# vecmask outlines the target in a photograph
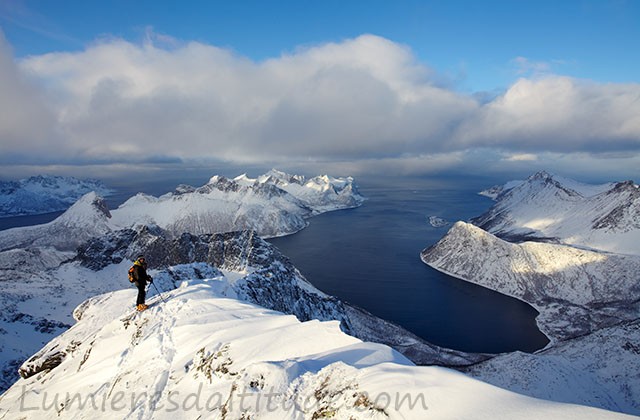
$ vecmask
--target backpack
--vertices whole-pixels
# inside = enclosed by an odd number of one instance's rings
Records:
[[[134,283],[135,281],[134,275],[135,265],[132,265],[128,271],[128,278],[130,283]]]

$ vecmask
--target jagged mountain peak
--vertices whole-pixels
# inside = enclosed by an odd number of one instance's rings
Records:
[[[529,180],[550,180],[554,178],[554,175],[544,170],[541,170],[528,177]]]

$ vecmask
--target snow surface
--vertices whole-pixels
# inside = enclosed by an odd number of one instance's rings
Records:
[[[82,180],[71,177],[51,176],[40,175],[16,181],[0,182],[0,217],[40,214],[65,210],[83,195],[93,191],[101,195],[107,195],[114,192],[98,180]]]
[[[128,308],[136,292],[124,290],[97,296],[79,306],[74,313],[78,322],[69,330],[52,341],[23,365],[23,369],[44,369],[16,383],[0,398],[0,418],[9,419],[29,417],[89,419],[103,418],[174,419],[205,417],[235,419],[316,419],[323,418],[394,419],[506,418],[537,419],[544,417],[593,419],[624,418],[619,414],[582,406],[555,403],[526,397],[492,386],[451,370],[437,367],[416,367],[400,354],[383,345],[362,342],[341,332],[337,322],[299,321],[294,317],[219,295],[216,291],[218,279],[184,281],[180,287],[164,296],[166,304],[155,299],[148,311],[137,313]]]
[[[312,286],[283,254],[252,231],[231,232],[213,235],[192,235],[186,233],[177,238],[156,226],[112,232],[90,239],[73,251],[61,251],[54,248],[32,247],[0,251],[0,281],[5,287],[0,290],[0,304],[3,309],[0,319],[0,365],[3,375],[0,379],[0,390],[5,389],[17,379],[17,368],[23,361],[44,344],[73,324],[70,309],[92,296],[128,286],[126,272],[134,258],[142,252],[153,269],[154,285],[149,292],[174,289],[183,279],[225,278],[217,283],[217,293],[296,316],[301,322],[313,319],[339,321],[343,331],[361,339],[390,345],[418,363],[455,366],[468,365],[486,359],[486,355],[469,354],[441,348],[426,342],[398,326],[325,294]]]

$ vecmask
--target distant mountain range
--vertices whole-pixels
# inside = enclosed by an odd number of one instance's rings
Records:
[[[0,217],[16,216],[40,214],[66,210],[78,199],[85,194],[94,191],[101,195],[108,195],[113,192],[100,181],[96,180],[81,180],[73,177],[51,176],[39,175],[17,181],[0,182]]]
[[[482,193],[496,199],[495,205],[484,214],[472,220],[475,225],[458,221],[439,242],[421,253],[422,260],[429,265],[448,274],[524,300],[540,311],[536,322],[551,341],[545,349],[532,355],[514,353],[476,364],[468,370],[478,378],[540,398],[593,405],[640,415],[640,286],[640,193],[638,185],[630,181],[592,186],[540,172],[523,181],[511,182],[505,187],[496,187]],[[524,374],[520,369],[525,366],[532,371]]]

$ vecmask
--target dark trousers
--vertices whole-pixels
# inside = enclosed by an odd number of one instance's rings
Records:
[[[144,304],[145,303],[146,293],[145,288],[147,283],[143,283],[137,282],[135,284],[138,289],[138,294],[137,296],[136,305]]]

